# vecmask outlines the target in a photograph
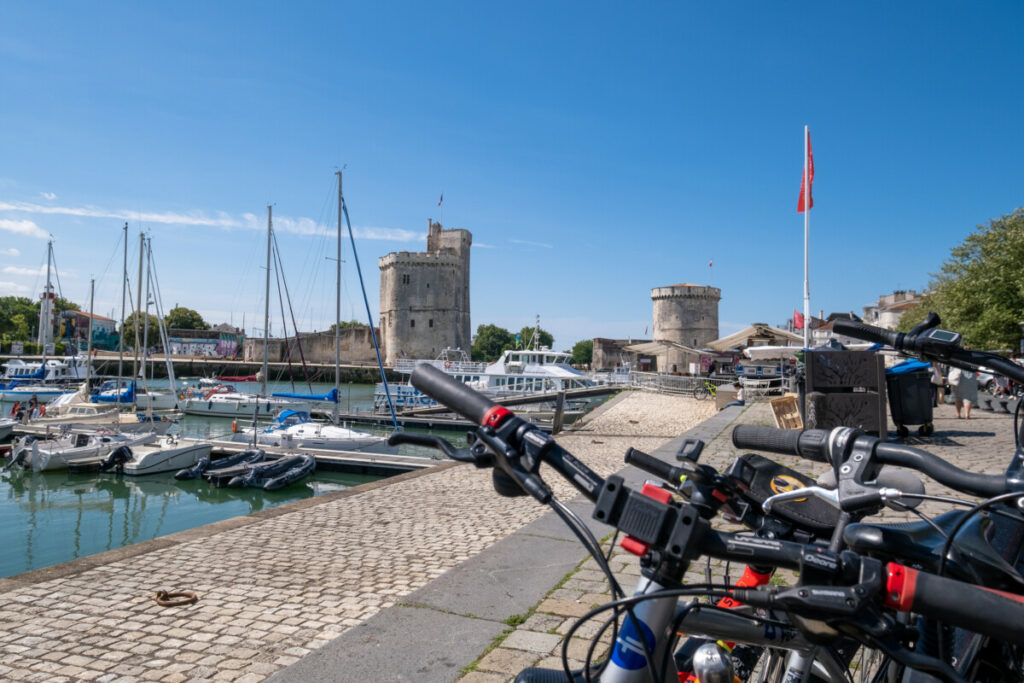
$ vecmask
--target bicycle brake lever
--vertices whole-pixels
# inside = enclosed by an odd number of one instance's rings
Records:
[[[467,449],[456,449],[450,442],[437,436],[399,432],[395,432],[388,437],[387,444],[393,446],[403,444],[410,444],[434,449],[442,452],[451,459],[463,462],[470,462],[479,467],[489,466],[492,462],[488,454],[484,450],[477,454],[473,448]]]
[[[776,504],[791,500],[805,498],[811,495],[821,498],[838,506],[839,504],[839,495],[837,490],[828,489],[817,486],[811,486],[781,493],[772,496],[768,498],[763,502],[762,507],[765,513],[771,513],[772,507]]]

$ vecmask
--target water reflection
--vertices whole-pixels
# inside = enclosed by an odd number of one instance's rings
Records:
[[[267,492],[260,489],[219,489],[202,480],[177,482],[171,475],[136,477],[13,470],[0,475],[0,544],[5,550],[0,556],[0,577],[59,563],[260,510],[377,479],[371,476],[326,472],[317,472],[317,481],[300,483],[279,491]]]

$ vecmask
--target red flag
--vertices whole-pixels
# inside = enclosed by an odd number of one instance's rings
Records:
[[[712,261],[709,261],[709,268],[713,267],[712,266]]]
[[[798,213],[804,212],[805,203],[804,198],[804,188],[807,187],[810,197],[809,208],[813,208],[814,204],[813,199],[813,191],[814,169],[813,156],[811,150],[811,143],[808,129],[807,134],[807,156],[801,184],[798,202]]]
[[[803,329],[805,322],[804,316],[796,310],[794,309],[793,315],[794,329]]]
[[[438,201],[438,206],[441,206],[443,201],[443,192],[440,196],[439,203]],[[813,174],[812,172],[812,176],[813,178]],[[812,201],[812,205],[813,207],[813,203]]]

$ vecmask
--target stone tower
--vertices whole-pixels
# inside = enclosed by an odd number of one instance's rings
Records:
[[[721,289],[685,283],[652,289],[654,334],[654,341],[670,341],[687,347],[700,349],[719,337],[718,305],[721,298]],[[663,371],[684,371],[685,364],[692,359],[680,350],[668,352],[667,366]]]
[[[471,347],[470,304],[470,250],[473,238],[469,231],[460,229],[443,229],[440,223],[428,220],[427,252],[394,252],[379,259],[380,275],[380,330],[385,363],[393,365],[397,358],[434,358],[445,348],[461,348],[468,353]]]

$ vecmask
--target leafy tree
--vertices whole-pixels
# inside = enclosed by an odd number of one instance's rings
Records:
[[[10,339],[20,341],[28,341],[30,337],[30,326],[24,314],[18,313],[11,317],[10,322],[10,329],[7,335]]]
[[[1024,320],[1024,280],[1020,277],[1024,269],[1024,209],[1018,209],[1012,213],[992,221],[986,226],[980,226],[959,245],[952,248],[950,256],[943,264],[939,273],[933,275],[929,293],[920,305],[909,311],[901,318],[899,329],[905,331],[924,318],[929,310],[935,310],[942,319],[944,327],[958,331],[964,336],[964,343],[976,348],[995,349],[1017,349],[1021,335],[1019,322]]]
[[[177,329],[206,330],[210,329],[210,325],[204,321],[201,315],[195,310],[180,306],[172,309],[168,312],[165,318],[165,325],[169,328]],[[133,339],[133,335],[129,335],[128,339]]]
[[[30,325],[29,321],[38,320],[38,304],[25,297],[6,296],[0,298],[0,336],[11,339],[21,341],[28,340],[30,332]],[[18,323],[14,322],[14,316],[21,316]],[[24,330],[20,329],[23,324],[25,326]]]
[[[593,351],[593,340],[582,340],[574,345],[572,349],[572,363],[576,365],[584,365],[592,363]]]
[[[531,343],[535,331],[535,327],[528,326],[519,331],[519,348],[532,348]],[[539,346],[544,347],[552,348],[554,338],[550,333],[540,328],[539,337]]]
[[[126,347],[135,346],[135,332],[136,320],[142,319],[138,313],[133,313],[126,318],[122,329],[124,342]],[[148,341],[151,346],[160,344],[159,325],[159,321],[158,317],[152,314],[146,314],[148,323],[149,333]],[[140,327],[139,332],[139,344],[142,345],[146,330]]]
[[[82,310],[79,305],[69,300],[59,297],[55,297],[54,304],[54,310],[57,312],[71,310],[79,311]],[[35,302],[35,306],[38,315],[39,304]]]
[[[493,325],[480,325],[474,338],[471,354],[471,358],[475,361],[490,362],[498,359],[504,350],[513,348],[515,343],[513,335],[506,329]]]
[[[337,326],[342,330],[350,328],[364,327],[368,327],[368,324],[355,320],[350,320],[348,321],[341,321],[340,324],[336,323],[332,323],[328,329],[329,332],[333,332]]]

